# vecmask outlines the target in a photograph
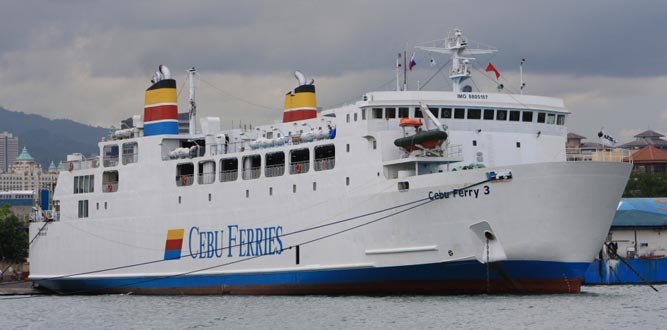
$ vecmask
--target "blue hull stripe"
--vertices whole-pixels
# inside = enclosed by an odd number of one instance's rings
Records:
[[[153,289],[186,288],[218,286],[295,285],[364,283],[383,281],[427,282],[434,281],[486,281],[487,265],[474,261],[443,263],[394,267],[288,272],[252,274],[196,275],[169,277],[138,277],[70,279],[43,280],[32,278],[41,285],[50,289],[63,292],[114,289]],[[491,267],[490,272],[490,280],[503,279],[505,275],[513,280],[535,280],[582,279],[589,263],[571,263],[532,261],[505,261],[501,264],[503,275]]]
[[[619,261],[613,266],[607,261],[602,261],[602,265],[600,265],[601,261],[597,260],[590,265],[585,274],[584,280],[584,284],[625,284],[632,283],[639,284],[643,283],[642,279],[623,263]],[[627,262],[647,280],[652,283],[667,283],[667,258],[656,258],[654,259],[627,259]]]

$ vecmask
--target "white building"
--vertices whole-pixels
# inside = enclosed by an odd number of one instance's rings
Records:
[[[14,137],[11,133],[5,132],[0,133],[0,173],[4,173],[8,172],[9,167],[13,164],[15,160],[18,156],[18,149],[19,141],[18,137]]]
[[[24,147],[21,153],[16,159],[13,165],[8,168],[7,172],[0,174],[0,191],[30,191],[37,192],[43,189],[53,192],[57,179],[59,171],[53,163],[45,173],[40,164],[37,163],[32,156],[28,153],[27,148]]]

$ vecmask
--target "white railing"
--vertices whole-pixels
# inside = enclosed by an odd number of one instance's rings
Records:
[[[250,168],[246,168],[243,170],[243,174],[242,176],[244,180],[247,180],[259,178],[261,174],[261,167],[254,167]]]
[[[291,168],[289,170],[290,174],[298,174],[305,173],[309,171],[310,164],[309,161],[303,161],[299,162],[292,162],[289,167]]]
[[[215,182],[215,172],[203,172],[205,173],[200,173],[198,179],[198,184],[210,184],[214,182]]]
[[[284,174],[285,170],[285,165],[281,164],[282,165],[277,165],[267,166],[265,169],[265,176],[268,177],[282,176]]]
[[[331,157],[329,158],[324,158],[315,160],[314,165],[314,169],[317,171],[333,169],[335,165],[335,157]]]
[[[609,162],[626,162],[633,163],[632,155],[632,151],[623,149],[612,149],[614,150],[606,149],[582,150],[579,148],[566,148],[565,151],[567,161],[586,161]]]
[[[229,170],[227,171],[221,171],[220,174],[220,180],[221,182],[225,182],[236,181],[238,177],[238,170]]]
[[[177,175],[175,179],[176,181],[176,185],[179,186],[188,186],[192,185],[194,179],[194,175],[190,174],[191,175]]]

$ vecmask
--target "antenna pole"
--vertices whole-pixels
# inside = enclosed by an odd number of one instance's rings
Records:
[[[400,63],[401,54],[399,51],[396,61],[396,69],[395,67],[396,73],[396,91],[400,91],[400,68],[401,64]]]
[[[407,91],[407,52],[408,51],[404,50],[403,57],[403,78],[404,76],[403,89],[405,91]]]
[[[525,58],[522,58],[520,64],[520,94],[523,94],[523,90],[525,86],[525,84],[523,81],[523,65],[525,61]]]
[[[189,76],[189,97],[190,107],[189,116],[190,114],[189,123],[189,134],[196,134],[196,114],[195,91],[195,85],[194,78],[197,70],[193,67],[188,70]]]

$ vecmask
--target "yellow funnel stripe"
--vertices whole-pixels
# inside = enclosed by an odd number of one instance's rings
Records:
[[[161,89],[150,90],[146,91],[145,98],[145,106],[162,103],[177,103],[177,94],[176,89],[172,88],[159,88]]]
[[[316,97],[315,93],[307,92],[300,92],[293,95],[287,93],[285,100],[285,105],[284,109],[287,110],[297,108],[316,108]]]
[[[184,229],[175,229],[171,230],[168,230],[168,233],[167,240],[170,240],[183,239],[184,233]]]

